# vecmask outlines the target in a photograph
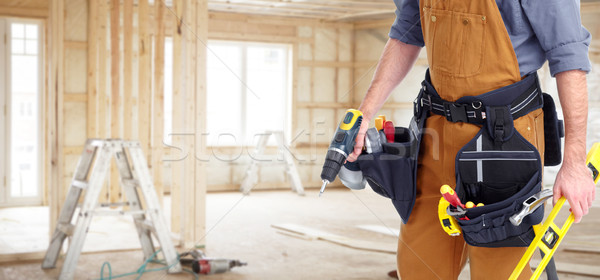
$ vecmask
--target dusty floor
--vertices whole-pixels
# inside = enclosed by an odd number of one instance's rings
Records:
[[[395,268],[395,254],[372,252],[348,248],[325,241],[300,239],[279,233],[271,224],[291,223],[363,240],[374,240],[386,243],[393,249],[396,245],[396,238],[388,235],[369,232],[355,227],[366,224],[384,226],[396,230],[400,227],[400,221],[391,204],[371,191],[348,191],[340,189],[328,189],[322,198],[318,198],[316,190],[308,191],[304,198],[288,191],[254,192],[248,196],[243,196],[239,193],[217,193],[208,195],[207,210],[207,229],[206,242],[208,246],[205,250],[208,256],[238,259],[248,262],[248,266],[237,268],[226,274],[207,276],[201,278],[218,280],[257,279],[390,279],[386,273]],[[110,261],[113,275],[135,271],[143,262],[140,249],[116,253],[88,253],[82,255],[77,266],[76,279],[100,279],[100,267],[106,261]],[[56,279],[62,264],[60,260],[57,269],[42,270],[39,262],[0,265],[0,279]],[[600,235],[597,231],[600,220],[600,208],[596,207],[584,222],[573,227],[566,239],[596,244],[600,243]],[[561,262],[596,265],[600,262],[600,254],[559,252],[556,257]],[[144,274],[140,279],[195,279],[191,274],[168,275],[161,271]],[[115,238],[110,234],[99,234],[91,242],[101,244],[87,244],[90,249],[103,245],[98,236],[109,240]],[[560,279],[595,279],[588,277],[562,274]],[[113,240],[113,244],[128,242],[128,237],[121,240]],[[468,279],[468,269],[461,274],[461,279]],[[118,279],[136,279],[135,275]],[[116,236],[129,235],[133,232],[124,232]],[[160,265],[150,265],[154,268]]]

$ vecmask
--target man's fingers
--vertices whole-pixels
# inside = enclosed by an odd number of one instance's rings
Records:
[[[573,214],[575,219],[574,221],[575,223],[579,223],[581,220],[582,216],[582,212],[581,205],[579,204],[572,204],[571,206],[571,210]]]
[[[555,186],[553,190],[553,205],[555,205],[562,196],[561,189]]]
[[[589,210],[589,204],[586,199],[582,199],[580,204],[582,209],[582,216],[584,216],[588,214]]]

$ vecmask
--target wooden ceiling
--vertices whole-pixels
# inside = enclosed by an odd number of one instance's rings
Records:
[[[208,7],[209,11],[235,13],[292,17],[309,18],[330,21],[350,21],[389,18],[394,16],[395,6],[392,0],[377,0],[373,1],[353,0],[330,0],[326,1],[322,0],[208,0]]]

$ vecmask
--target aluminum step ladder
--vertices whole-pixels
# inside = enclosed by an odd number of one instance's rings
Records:
[[[304,195],[304,189],[295,163],[294,158],[289,149],[285,144],[285,139],[282,131],[268,131],[260,136],[258,143],[255,149],[255,155],[261,155],[263,154],[268,141],[271,135],[275,136],[279,149],[282,151],[285,163],[286,172],[292,184],[292,190],[296,192],[300,195]],[[255,186],[258,180],[258,161],[254,159],[251,163],[241,184],[240,189],[245,195],[249,194],[251,189]]]
[[[151,258],[156,250],[151,237],[152,232],[158,241],[165,261],[169,267],[168,272],[173,273],[181,272],[181,266],[164,217],[160,205],[142,149],[138,141],[127,141],[116,139],[88,139],[85,144],[84,149],[77,165],[72,182],[61,210],[57,225],[42,264],[42,268],[54,268],[66,238],[70,236],[70,240],[59,279],[73,279],[77,264],[92,217],[96,215],[117,212],[107,210],[103,211],[97,209],[100,193],[107,176],[111,161],[114,155],[119,172],[121,185],[126,197],[126,202],[100,206],[109,206],[120,205],[128,207],[128,211],[117,211],[121,214],[131,214],[134,220],[145,259]],[[85,189],[83,204],[78,207],[78,200]],[[144,199],[143,204],[140,198],[140,192]],[[75,219],[76,208],[79,210]]]

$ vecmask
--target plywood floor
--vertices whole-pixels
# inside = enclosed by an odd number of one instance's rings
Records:
[[[365,224],[385,226],[397,230],[401,223],[390,202],[368,190],[351,192],[341,189],[328,189],[321,199],[317,197],[317,191],[308,191],[304,198],[287,191],[267,192],[254,192],[247,197],[237,193],[217,193],[208,195],[207,210],[207,233],[205,242],[209,245],[205,250],[208,256],[238,259],[249,263],[246,267],[236,268],[227,274],[203,276],[203,279],[235,280],[240,279],[389,279],[386,274],[395,268],[395,255],[391,254],[352,249],[324,241],[300,239],[279,233],[271,224],[290,223],[305,226],[361,240],[372,240],[389,244],[392,249],[396,247],[396,238],[385,234],[374,233],[354,227]],[[76,279],[100,279],[100,267],[106,260],[111,263],[113,275],[134,271],[143,263],[141,251],[134,249],[126,252],[110,253],[87,253],[82,255],[77,268]],[[89,252],[100,248],[139,247],[133,227],[129,228],[126,218],[116,224],[116,233],[105,230],[104,225],[114,223],[106,216],[92,224],[90,236],[85,246]],[[60,269],[41,270],[39,260],[25,263],[12,263],[0,265],[0,279],[56,279]],[[584,222],[573,227],[567,239],[592,244],[600,244],[600,236],[597,231],[600,225],[600,208],[594,208]],[[557,256],[558,261],[569,263],[597,265],[600,261],[600,254],[559,252]],[[168,275],[163,272],[145,273],[141,279],[194,279],[190,274]],[[560,279],[595,279],[587,276],[562,274]],[[4,212],[0,212],[0,231],[3,223],[15,223],[14,219],[5,217]],[[468,279],[468,268],[459,279]],[[119,279],[136,279],[132,276]],[[0,239],[4,238],[4,233],[0,232]],[[26,242],[25,237],[19,242]],[[63,264],[59,261],[58,268]]]

